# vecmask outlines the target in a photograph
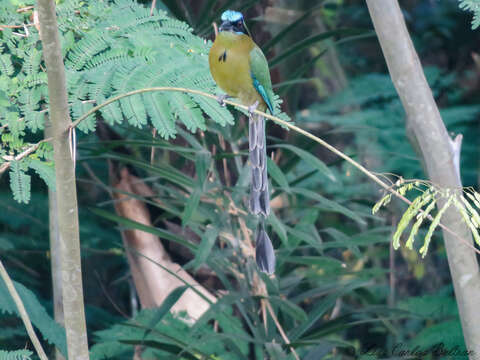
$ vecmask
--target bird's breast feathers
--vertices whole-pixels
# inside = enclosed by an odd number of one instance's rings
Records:
[[[229,95],[238,98],[243,102],[250,105],[254,103],[259,95],[253,86],[250,65],[250,52],[257,45],[246,35],[240,35],[229,32],[220,32],[211,48],[209,55],[209,63],[212,75],[219,87]]]

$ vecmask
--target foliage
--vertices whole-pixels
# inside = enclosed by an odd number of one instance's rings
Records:
[[[40,331],[45,339],[59,348],[63,354],[66,354],[66,347],[65,330],[48,315],[44,307],[39,302],[35,294],[18,282],[14,282],[15,287],[27,310],[31,321]],[[0,311],[5,314],[18,314],[18,310],[3,281],[0,284]]]
[[[461,192],[459,190],[439,188],[427,182],[413,181],[406,181],[400,178],[391,189],[404,196],[408,192],[414,190],[421,193],[411,203],[400,219],[392,239],[393,246],[396,250],[400,245],[400,237],[414,217],[416,220],[411,228],[410,234],[406,242],[406,247],[412,251],[415,238],[422,224],[427,217],[432,216],[428,231],[423,241],[423,245],[419,250],[423,257],[426,256],[433,233],[440,223],[444,213],[452,204],[462,216],[462,219],[471,231],[477,245],[480,245],[480,236],[477,229],[480,227],[480,218],[477,209],[480,209],[480,194],[472,189],[466,189]],[[371,210],[374,215],[382,206],[386,206],[391,200],[393,193],[388,193],[377,202]],[[437,204],[439,208],[435,215],[431,215]]]
[[[472,28],[473,30],[479,27],[480,25],[480,1],[478,0],[459,0],[459,7],[466,11],[470,11],[473,12]]]
[[[6,351],[0,350],[0,360],[30,360],[33,353],[31,351],[27,350]]]
[[[65,57],[72,119],[79,118],[96,104],[100,104],[110,97],[146,87],[168,86],[202,90],[213,94],[216,90],[208,68],[208,51],[211,43],[193,34],[189,26],[168,16],[164,11],[155,11],[151,17],[150,10],[131,0],[118,0],[112,5],[108,1],[88,2],[73,0],[58,5],[59,20]],[[1,113],[3,152],[18,153],[30,145],[23,140],[26,131],[36,132],[44,127],[44,108],[47,103],[46,75],[42,62],[37,31],[31,29],[29,36],[18,38],[10,31],[3,31],[0,40],[0,49],[7,51],[0,59],[0,73],[5,82],[1,89],[10,99],[6,112]],[[205,115],[221,125],[232,124],[234,119],[228,109],[220,106],[217,101],[197,95],[174,92],[149,92],[141,95],[132,96],[111,104],[99,111],[106,122],[112,125],[120,123],[125,119],[134,127],[144,127],[149,119],[164,139],[174,138],[177,133],[175,122],[179,119],[189,131],[206,130]],[[11,187],[17,201],[28,203],[29,188],[29,177],[15,166],[11,174]],[[46,165],[36,161],[30,165],[50,186],[54,185]],[[84,132],[93,131],[96,127],[93,114],[77,126]],[[11,13],[13,6],[8,2],[5,6]],[[279,112],[279,103],[277,99],[275,108]],[[34,158],[37,154],[32,154],[27,158]],[[12,60],[15,56],[15,68]]]
[[[84,134],[79,134],[77,170],[87,320],[93,358],[132,358],[134,347],[141,344],[150,357],[254,359],[293,359],[292,355],[269,313],[264,321],[259,298],[252,293],[255,262],[242,254],[242,223],[253,229],[257,221],[245,213],[249,172],[246,159],[246,123],[241,115],[234,121],[230,112],[215,102],[184,94],[152,92],[130,97],[106,107],[83,123]],[[388,351],[396,341],[427,348],[438,342],[464,347],[452,289],[439,291],[437,286],[451,283],[441,242],[431,242],[428,256],[421,262],[418,253],[400,248],[403,257],[389,251],[389,242],[395,231],[389,221],[403,215],[393,202],[381,217],[371,214],[371,206],[379,199],[375,189],[347,164],[334,159],[310,142],[291,133],[287,134],[272,125],[268,130],[269,169],[273,212],[266,222],[279,259],[275,278],[263,277],[274,313],[301,358],[312,359],[359,356],[371,342]],[[261,46],[265,31],[273,34],[272,41],[266,42],[273,54],[288,54],[271,75],[288,91],[283,106],[291,110],[301,107],[294,120],[376,171],[401,174],[405,178],[424,178],[420,164],[406,137],[402,109],[379,54],[371,49],[377,43],[359,35],[343,47],[341,41],[329,43],[338,49],[340,61],[350,76],[348,88],[336,94],[329,93],[327,84],[317,79],[318,69],[330,70],[322,43],[295,46],[309,34],[324,33],[314,25],[323,18],[334,35],[341,36],[343,27],[370,28],[363,3],[330,1],[325,5],[295,5],[307,14],[285,32],[282,25],[256,17],[250,24]],[[152,18],[148,9],[123,0],[107,6],[107,1],[58,1],[72,118],[76,119],[94,106],[113,96],[147,86],[182,86],[216,92],[207,69],[206,56],[210,43],[192,34],[206,34],[224,7],[248,8],[252,2],[187,1],[157,1],[157,6],[170,12],[155,11]],[[16,279],[30,289],[37,299],[51,298],[45,191],[36,186],[36,173],[52,186],[51,146],[46,142],[10,170],[14,178],[29,176],[32,189],[29,206],[11,201],[6,178],[0,198],[0,226],[0,254]],[[23,28],[0,31],[0,95],[2,143],[0,162],[10,159],[39,140],[48,101],[38,36],[34,27],[29,27],[30,36],[22,38]],[[219,301],[193,326],[186,315],[167,312],[184,287],[173,292],[160,308],[137,312],[119,229],[140,229],[157,235],[176,261],[198,278],[210,273]],[[476,134],[477,101],[465,101],[465,77],[445,49],[438,59],[449,58],[451,69],[435,59],[426,72],[449,130],[465,134],[462,161],[464,183],[477,185]],[[107,163],[126,167],[154,190],[155,197],[132,195],[148,204],[154,227],[119,217],[113,210]],[[17,350],[25,345],[25,331],[12,312],[0,318],[0,341]],[[29,23],[28,14],[16,12],[18,7],[0,1],[0,25]],[[98,142],[91,132],[104,120],[118,133],[118,139]],[[48,332],[52,319],[43,316],[36,325],[44,343],[54,335]],[[429,30],[443,36],[447,30],[456,30],[453,17],[439,16],[437,23],[450,25]],[[422,16],[406,8],[411,28],[437,16]],[[50,302],[25,303],[37,313],[50,311]],[[420,217],[413,208],[407,212],[414,227]],[[422,194],[442,191],[422,182]],[[471,225],[478,225],[474,213],[464,204]],[[161,136],[153,138],[145,128],[152,124]],[[414,30],[418,41],[428,48],[422,31]],[[412,265],[422,266],[423,272],[410,271]],[[389,286],[389,275],[396,279],[395,287]],[[417,237],[429,233],[419,226]],[[173,18],[185,19],[191,27]],[[327,92],[329,99],[318,99]]]

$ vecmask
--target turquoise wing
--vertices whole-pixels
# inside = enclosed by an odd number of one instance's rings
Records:
[[[250,68],[253,85],[257,91],[262,97],[267,105],[272,115],[274,113],[273,108],[274,108],[273,103],[274,96],[271,81],[270,74],[267,61],[263,53],[259,47],[255,46],[250,53]]]

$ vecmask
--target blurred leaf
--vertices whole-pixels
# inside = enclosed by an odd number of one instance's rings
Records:
[[[270,68],[273,68],[286,59],[307,48],[314,44],[336,36],[350,36],[361,35],[367,33],[371,33],[371,31],[363,29],[335,29],[337,30],[326,31],[322,33],[315,35],[310,36],[294,45],[289,48],[269,61]]]
[[[273,229],[277,234],[281,240],[283,244],[287,247],[290,245],[288,243],[287,232],[284,225],[281,221],[280,218],[279,220],[273,211],[271,211],[267,219],[269,225],[271,225]]]
[[[303,309],[292,302],[286,299],[282,299],[281,297],[274,296],[270,296],[269,299],[273,305],[278,305],[279,309],[289,315],[294,319],[300,322],[306,321],[308,317],[307,313]]]
[[[340,213],[362,225],[366,225],[365,220],[361,218],[358,214],[341,205],[334,201],[325,198],[317,193],[307,189],[296,187],[292,188],[292,192],[300,194],[306,197],[319,202],[326,209],[330,211],[334,211]]]
[[[293,145],[287,144],[279,144],[271,147],[278,148],[283,148],[289,150],[293,152],[303,160],[319,171],[327,176],[331,181],[336,181],[335,175],[332,172],[325,164],[325,163],[318,159],[317,157],[302,149]]]
[[[65,329],[52,319],[43,306],[39,301],[34,293],[20,283],[13,281],[16,290],[21,299],[33,325],[38,328],[44,338],[51,344],[55,345],[61,352],[65,356],[67,353]],[[0,280],[0,309],[1,313],[14,314],[20,317],[17,307],[12,298],[3,280]]]
[[[303,23],[305,23],[307,19],[311,16],[316,13],[316,11],[324,6],[324,0],[322,0],[310,8],[304,11],[303,15],[288,25],[270,40],[264,45],[262,47],[263,53],[267,54],[270,49],[276,44],[283,39],[289,34],[291,34],[294,29]]]
[[[194,271],[197,271],[200,266],[204,263],[210,254],[211,250],[214,245],[219,233],[219,229],[217,227],[213,227],[209,226],[206,230],[202,237],[201,242],[197,250],[193,264]]]
[[[290,192],[290,187],[287,179],[285,175],[275,162],[269,157],[267,157],[267,165],[268,173],[272,178],[281,188],[287,192]]]
[[[147,232],[157,236],[163,239],[175,242],[188,248],[191,250],[197,250],[197,245],[191,243],[181,237],[174,234],[168,231],[158,228],[152,226],[148,226],[132,220],[117,215],[105,210],[96,208],[90,208],[90,211],[99,216],[109,220],[117,223],[124,228],[129,229],[135,229]]]
[[[201,195],[202,195],[202,191],[200,188],[196,187],[192,194],[190,194],[181,217],[182,221],[182,226],[186,226],[186,225],[190,220],[192,216],[197,209],[199,204]]]
[[[177,302],[184,293],[189,287],[187,286],[180,286],[171,291],[167,298],[163,302],[161,306],[156,309],[154,309],[154,313],[150,322],[148,326],[150,329],[146,331],[144,337],[148,336],[152,329],[156,327],[156,326],[164,317]]]

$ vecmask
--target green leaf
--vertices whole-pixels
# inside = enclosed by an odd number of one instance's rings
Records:
[[[433,235],[433,233],[440,222],[441,218],[445,212],[449,207],[453,201],[453,196],[451,196],[442,207],[438,212],[431,223],[428,231],[425,237],[423,246],[419,249],[419,251],[422,255],[422,259],[426,256],[431,238]]]
[[[267,165],[268,173],[272,178],[279,186],[287,192],[290,192],[290,187],[287,179],[285,175],[275,162],[269,157],[267,157]]]
[[[459,7],[464,10],[467,11],[472,11],[473,13],[472,26],[472,30],[474,30],[480,26],[480,0],[459,0]]]
[[[33,325],[38,328],[42,335],[49,343],[54,344],[65,356],[67,352],[65,330],[54,320],[50,317],[33,292],[28,289],[20,283],[13,281],[14,285],[23,303]],[[15,314],[20,316],[17,308],[3,280],[0,280],[0,312],[11,314]]]
[[[288,242],[287,231],[284,224],[277,217],[273,211],[271,211],[267,219],[269,225],[271,225],[273,229],[277,234],[281,240],[284,245],[284,246],[288,247]]]
[[[292,342],[297,340],[317,322],[325,313],[327,311],[335,305],[337,299],[354,290],[361,287],[365,286],[365,282],[356,281],[343,286],[336,292],[330,295],[325,298],[318,301],[308,315],[308,320],[302,323],[287,334],[288,337]]]
[[[203,150],[196,153],[195,158],[195,164],[197,176],[198,178],[199,188],[203,188],[204,184],[207,179],[208,170],[209,170],[211,163],[211,153],[208,151]]]
[[[272,68],[288,58],[305,49],[318,42],[320,42],[335,36],[356,36],[361,35],[367,33],[372,33],[371,31],[363,29],[335,29],[337,30],[326,31],[319,34],[310,36],[298,42],[297,43],[278,55],[269,62],[270,68]]]
[[[34,354],[32,352],[28,350],[24,350],[8,351],[0,350],[0,360],[31,360],[31,356]]]
[[[0,75],[6,75],[10,76],[13,74],[14,70],[11,59],[11,56],[7,54],[1,54],[0,57]]]
[[[159,92],[154,92],[150,93],[147,93],[143,95],[145,105],[147,112],[150,117],[151,122],[158,131],[161,137],[167,139],[171,138],[175,138],[176,131],[175,124],[175,120],[171,113],[167,98]]]
[[[12,161],[10,167],[10,186],[13,193],[13,197],[17,202],[22,203],[28,204],[30,200],[31,190],[31,177],[25,173],[21,166],[19,161]]]
[[[294,319],[300,322],[307,321],[308,317],[307,313],[303,309],[292,302],[286,299],[280,297],[274,296],[270,296],[269,299],[273,304],[277,305],[280,309],[282,311],[289,315]]]
[[[189,287],[187,286],[180,286],[171,291],[160,307],[156,309],[154,309],[154,313],[150,322],[148,326],[150,329],[146,331],[144,337],[148,335],[164,317],[177,302],[183,294]]]
[[[200,188],[196,188],[190,196],[186,204],[183,212],[181,217],[182,221],[182,226],[184,226],[188,223],[198,207],[202,193],[201,189]]]
[[[55,190],[56,188],[56,183],[55,170],[53,162],[47,162],[35,159],[32,159],[28,164],[30,168],[34,169],[37,174],[41,177],[50,189]]]
[[[295,193],[300,194],[311,199],[319,202],[324,208],[341,214],[352,219],[361,225],[366,225],[366,221],[360,217],[357,213],[341,205],[334,201],[328,199],[324,197],[317,193],[307,189],[301,188],[295,187],[297,188],[292,188],[292,192]]]
[[[193,267],[196,272],[200,266],[204,263],[210,254],[211,250],[212,249],[219,234],[219,229],[216,227],[208,226],[205,232],[202,237],[201,242],[196,252],[195,258],[193,263]]]
[[[165,230],[146,225],[140,223],[117,215],[105,210],[96,208],[90,208],[90,211],[99,216],[117,223],[128,229],[135,229],[147,232],[157,236],[163,239],[171,241],[176,242],[194,251],[197,249],[197,245],[191,243],[183,239],[183,238]]]
[[[336,181],[336,178],[332,171],[325,165],[325,163],[320,160],[315,156],[304,150],[292,145],[286,144],[278,144],[271,147],[282,148],[289,150],[293,152],[303,160],[308,163],[319,171],[327,176],[331,181]]]

